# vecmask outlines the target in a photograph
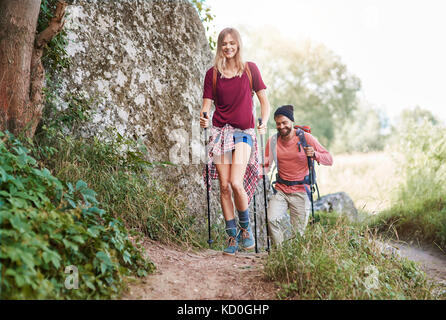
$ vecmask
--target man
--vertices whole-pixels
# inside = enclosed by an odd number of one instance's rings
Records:
[[[301,141],[297,135],[293,125],[294,119],[293,110],[293,106],[289,105],[285,105],[278,108],[274,114],[274,119],[276,123],[277,133],[276,154],[278,170],[277,180],[275,185],[276,193],[270,200],[268,208],[268,221],[270,234],[273,244],[278,245],[289,238],[295,235],[284,235],[284,224],[283,220],[288,209],[290,210],[290,220],[293,230],[303,236],[306,227],[311,209],[311,203],[306,191],[310,187],[303,183],[305,178],[309,173],[308,162],[307,157],[311,157],[320,164],[331,166],[333,161],[329,152],[310,133],[304,132],[305,137],[308,147],[304,147],[299,145]],[[268,172],[273,161],[273,153],[270,147],[273,137],[271,137],[267,143],[265,153],[265,168]]]

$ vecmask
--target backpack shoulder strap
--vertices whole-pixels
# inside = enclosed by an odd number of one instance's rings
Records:
[[[308,147],[308,146],[305,135],[304,130],[303,130],[299,128],[297,129],[296,130],[296,135],[298,136],[299,140],[299,151],[301,150],[300,145],[302,145],[304,147]]]
[[[247,61],[245,64],[245,70],[247,74],[249,81],[251,91],[251,95],[254,96],[254,94],[252,82],[252,75],[249,67],[249,63]]]
[[[277,158],[277,144],[278,134],[276,133],[271,137],[270,146],[270,159],[272,154],[272,159],[274,162],[278,173],[279,167],[279,166]],[[271,160],[270,163],[270,165],[272,168],[271,164]]]
[[[216,90],[217,74],[217,69],[214,65],[213,69],[212,86],[212,90],[214,99],[214,103],[217,104],[217,97]]]
[[[296,135],[298,136],[300,141],[299,144],[299,151],[301,150],[300,147],[301,144],[303,147],[307,147],[309,146],[306,140],[305,133],[303,132],[305,131],[300,128],[299,127],[296,131]],[[312,175],[313,183],[315,184],[318,191],[318,200],[319,198],[319,191],[317,186],[316,177],[316,173],[314,169],[314,161],[315,160],[311,159],[311,171],[309,167],[309,170],[312,172],[308,173]],[[307,189],[307,193],[310,194],[308,191]]]

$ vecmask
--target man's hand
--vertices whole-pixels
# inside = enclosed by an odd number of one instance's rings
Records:
[[[304,147],[305,152],[308,157],[315,157],[315,152],[313,147],[309,146],[310,147]]]

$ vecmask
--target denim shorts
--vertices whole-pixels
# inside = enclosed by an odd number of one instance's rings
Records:
[[[239,131],[235,131],[233,134],[234,144],[241,143],[239,142],[244,142],[248,144],[251,148],[253,147],[253,143],[251,135]]]

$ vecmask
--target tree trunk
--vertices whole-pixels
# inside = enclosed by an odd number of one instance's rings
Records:
[[[0,0],[0,131],[8,130],[16,135],[23,133],[28,137],[32,137],[41,118],[43,106],[43,99],[42,88],[44,84],[44,71],[41,61],[42,52],[44,47],[63,27],[63,19],[66,6],[65,2],[59,2],[55,16],[51,21],[49,27],[36,37],[36,29],[40,8],[41,0]]]

